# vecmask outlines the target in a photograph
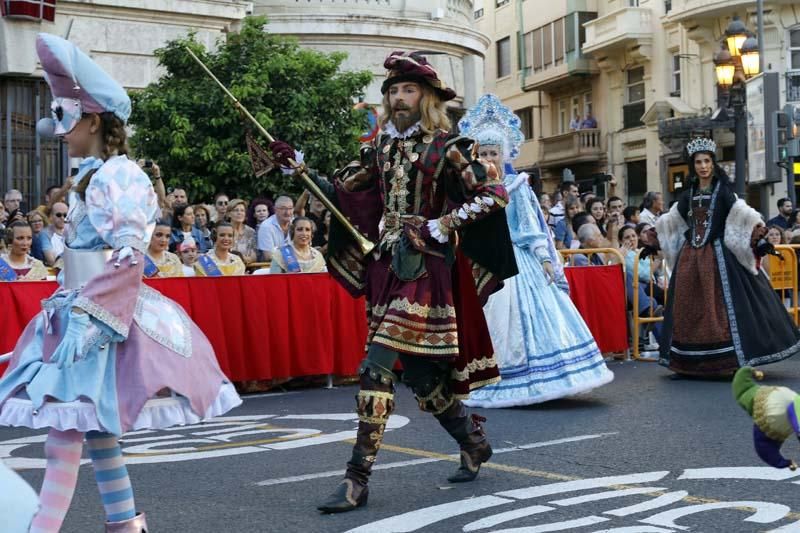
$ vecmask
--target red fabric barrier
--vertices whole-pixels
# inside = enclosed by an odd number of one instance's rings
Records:
[[[181,305],[211,341],[223,372],[234,381],[295,377],[322,374],[354,375],[363,357],[367,333],[365,304],[363,299],[354,299],[326,274],[304,274],[300,275],[281,275],[152,279],[145,282]],[[57,286],[54,282],[13,282],[0,284],[0,354],[11,351],[28,321],[41,310],[40,302],[54,292]]]
[[[624,281],[624,276],[621,265],[608,266],[566,267],[564,271],[570,287],[570,297],[588,326],[602,353],[623,352],[628,349],[627,320]]]

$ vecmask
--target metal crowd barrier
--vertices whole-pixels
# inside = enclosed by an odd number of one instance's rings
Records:
[[[798,264],[797,251],[800,250],[800,245],[776,245],[775,250],[781,254],[780,258],[769,254],[762,262],[762,268],[768,273],[770,282],[780,297],[794,321],[796,325],[800,325],[799,318],[800,314],[798,300]]]
[[[632,277],[632,308],[631,312],[632,318],[632,331],[633,359],[643,361],[654,362],[658,359],[645,358],[641,358],[639,343],[640,343],[641,326],[661,322],[664,320],[663,313],[662,316],[655,316],[655,306],[649,306],[648,316],[642,317],[639,314],[639,293],[637,283],[641,283],[639,280],[639,270],[640,256],[643,250],[641,249],[636,252],[634,261]],[[650,274],[647,286],[647,293],[652,300],[655,300],[655,293],[656,281],[655,277]],[[665,265],[662,268],[664,279],[664,309],[666,306],[668,281],[667,269]]]

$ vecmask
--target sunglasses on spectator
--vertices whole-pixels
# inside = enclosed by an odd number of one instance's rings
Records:
[[[65,218],[67,215],[67,213],[54,213],[54,216],[60,218]]]
[[[216,205],[228,205],[229,202],[227,201],[218,201],[217,200]]]

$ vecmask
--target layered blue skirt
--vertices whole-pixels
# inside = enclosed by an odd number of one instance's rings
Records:
[[[591,333],[566,292],[554,284],[549,284],[542,266],[529,250],[515,245],[514,250],[520,273],[505,282],[504,288],[492,295],[484,308],[502,378],[500,382],[472,392],[466,404],[474,407],[497,408],[534,404],[573,395],[599,387],[612,381],[614,375],[606,366],[601,353]]]

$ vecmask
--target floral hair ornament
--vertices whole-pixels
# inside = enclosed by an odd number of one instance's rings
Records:
[[[715,154],[717,147],[714,141],[708,138],[695,138],[687,144],[686,149],[690,159],[694,154],[702,152],[707,152]]]
[[[525,140],[520,128],[521,124],[520,118],[507,107],[502,104],[496,95],[486,94],[479,99],[476,105],[469,109],[458,124],[461,134],[472,138],[482,146],[494,145],[501,146],[505,160],[513,160],[517,158],[521,144]]]

